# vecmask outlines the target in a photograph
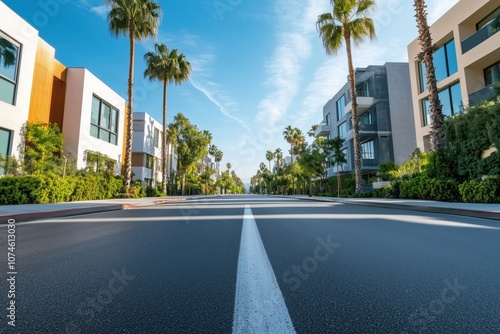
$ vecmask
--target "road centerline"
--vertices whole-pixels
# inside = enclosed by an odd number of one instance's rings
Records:
[[[281,291],[278,284],[254,219],[250,206],[246,204],[244,214],[238,262],[233,327],[233,334],[248,333],[296,333],[293,325]]]

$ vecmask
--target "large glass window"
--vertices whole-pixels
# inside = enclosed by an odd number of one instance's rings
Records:
[[[497,62],[497,63],[489,67],[484,70],[485,83],[486,87],[496,82],[500,81],[500,62]]]
[[[433,53],[433,61],[435,72],[437,82],[441,81],[445,79],[458,71],[455,43],[453,39],[443,45],[439,48]],[[424,92],[427,88],[426,75],[426,70],[425,65],[422,60],[419,64],[420,86],[420,92]]]
[[[10,155],[11,131],[9,130],[4,129],[0,128],[0,157],[4,159]],[[0,175],[5,175],[6,160],[2,160],[4,161],[0,161]]]
[[[91,118],[91,122],[90,135],[94,137],[108,142],[112,144],[117,145],[118,122],[118,110],[96,96],[93,96],[92,105]]]
[[[0,101],[2,101],[13,105],[15,100],[15,96],[17,81],[17,73],[19,54],[19,45],[0,33]]]
[[[337,120],[339,120],[344,117],[345,113],[345,95],[342,95],[336,103],[337,111]]]
[[[357,96],[364,97],[370,97],[370,94],[368,81],[365,81],[365,82],[361,84],[359,88],[357,90]]]
[[[344,139],[346,138],[347,134],[347,129],[346,122],[344,122],[338,126],[338,136]]]
[[[439,92],[439,98],[442,105],[442,111],[443,115],[449,117],[461,113],[463,110],[463,105],[461,93],[460,83],[458,82],[445,88]],[[431,125],[430,104],[427,98],[422,101],[423,122],[423,126]]]
[[[332,114],[328,113],[325,118],[325,122],[328,127],[331,123],[331,115]]]
[[[375,159],[374,147],[374,143],[373,140],[371,140],[361,144],[362,158],[363,159]]]
[[[487,26],[492,27],[489,29],[492,29],[492,32],[496,32],[498,31],[498,27],[493,24],[494,21],[496,17],[500,15],[500,7],[498,8],[483,19],[476,25],[477,30],[479,30],[484,27]]]

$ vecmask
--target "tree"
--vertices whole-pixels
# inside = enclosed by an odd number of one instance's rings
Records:
[[[183,114],[179,113],[174,118],[174,122],[169,126],[176,129],[173,132],[178,136],[175,139],[177,143],[178,167],[178,171],[183,173],[182,186],[182,194],[185,195],[185,181],[186,175],[194,172],[198,162],[206,153],[206,148],[210,142],[208,137],[187,119]]]
[[[339,136],[335,138],[331,139],[325,141],[325,146],[327,147],[327,151],[332,154],[332,157],[337,168],[337,185],[338,197],[340,197],[341,186],[340,177],[340,167],[347,163],[346,156],[342,149],[345,140]]]
[[[447,147],[447,142],[444,130],[444,117],[442,113],[442,106],[439,98],[437,86],[437,81],[435,73],[435,68],[433,64],[433,53],[436,47],[432,44],[432,40],[429,27],[427,21],[426,5],[424,0],[414,0],[414,4],[416,15],[417,26],[419,33],[419,37],[418,38],[422,51],[417,58],[425,63],[427,87],[429,91],[429,104],[431,119],[432,120],[430,137],[431,141],[431,146],[433,150],[440,150]]]
[[[275,156],[274,152],[273,152],[269,150],[266,153],[266,158],[269,162],[269,169],[271,172],[271,161],[274,160]]]
[[[168,84],[171,83],[178,85],[188,80],[191,72],[191,66],[189,62],[185,60],[185,54],[178,54],[178,50],[176,49],[170,51],[165,44],[159,44],[155,43],[154,52],[148,52],[143,56],[147,65],[146,69],[144,73],[144,77],[150,80],[157,80],[163,83],[163,101],[162,144],[162,191],[166,194],[167,188],[167,132],[166,128],[167,122],[167,104]]]
[[[281,148],[277,148],[274,153],[275,154],[277,169],[277,174],[279,174],[281,164],[283,160],[283,153]]]
[[[161,7],[153,0],[105,0],[111,7],[108,17],[109,29],[111,33],[117,37],[121,35],[129,37],[129,57],[128,88],[127,94],[128,98],[125,125],[126,123],[126,131],[124,178],[124,190],[127,191],[130,186],[131,182],[132,145],[133,135],[133,102],[134,68],[135,41],[141,41],[148,38],[156,36],[160,19]]]
[[[352,107],[352,119],[354,143],[354,157],[356,188],[356,192],[362,192],[361,175],[361,146],[359,134],[359,126],[357,108],[356,86],[354,69],[352,57],[351,42],[358,45],[367,38],[373,39],[375,35],[374,21],[366,15],[375,7],[375,0],[331,0],[333,7],[332,13],[324,13],[319,16],[316,25],[326,51],[328,55],[335,54],[339,51],[345,41],[348,61],[348,71],[349,83]]]
[[[292,125],[290,125],[286,127],[283,133],[284,138],[290,145],[291,162],[293,165],[293,152],[292,154],[293,148],[293,138],[295,131],[295,129],[290,126]]]
[[[315,133],[319,126],[318,124],[313,124],[315,125],[312,125],[310,130],[307,132],[309,133],[307,133],[309,137],[315,137]]]
[[[28,174],[40,175],[51,172],[60,173],[62,165],[62,158],[64,139],[57,124],[31,123],[27,123],[23,125],[20,135],[22,139],[19,148],[22,158],[24,168]]]
[[[231,163],[228,162],[226,165],[228,173],[230,172],[232,166]]]
[[[320,151],[317,147],[313,147],[315,148],[304,150],[298,158],[298,162],[302,169],[303,174],[308,177],[309,181],[309,197],[313,196],[312,195],[312,176],[319,176],[323,174],[324,168],[324,163],[326,155]]]

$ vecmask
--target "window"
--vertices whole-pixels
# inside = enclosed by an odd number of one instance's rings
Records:
[[[366,81],[358,88],[357,89],[357,96],[364,97],[370,97],[370,93],[368,83],[368,81]]]
[[[367,142],[361,144],[362,158],[363,159],[373,159],[375,158],[374,149],[374,145],[373,140],[371,140]]]
[[[112,144],[117,145],[118,122],[118,110],[114,108],[107,103],[95,96],[93,96],[92,104],[91,119],[91,127],[90,132],[91,136],[95,137],[108,142]]]
[[[155,160],[154,156],[147,154],[146,155],[146,165],[145,167],[149,169],[153,169]]]
[[[362,125],[368,125],[372,124],[372,113],[370,109],[359,116],[359,124]]]
[[[325,121],[327,126],[329,126],[331,123],[331,115],[329,112],[325,117]]]
[[[2,101],[14,105],[17,80],[17,76],[19,53],[20,46],[0,33],[0,101]]]
[[[4,159],[8,157],[10,155],[11,131],[9,130],[4,129],[0,128],[0,157]],[[7,161],[5,160],[6,161],[1,161],[0,170],[0,175],[4,175]]]
[[[433,53],[433,61],[435,72],[437,82],[441,81],[446,78],[450,76],[458,71],[455,43],[453,39],[446,43],[438,49]],[[420,92],[427,90],[426,71],[425,65],[422,60],[419,64],[420,86]]]
[[[439,98],[442,105],[442,111],[443,115],[449,117],[461,113],[463,110],[462,98],[461,94],[460,83],[458,82],[445,88],[439,92]],[[430,104],[427,98],[422,101],[423,122],[423,126],[426,126],[432,123],[431,119],[430,110]]]
[[[154,147],[158,148],[159,146],[159,141],[160,133],[159,129],[155,128],[154,131],[154,139],[153,137],[154,143]]]
[[[338,136],[344,139],[346,138],[347,133],[347,129],[346,122],[344,122],[338,126]]]
[[[336,104],[337,112],[337,120],[339,120],[344,117],[345,113],[345,95],[341,95],[343,96],[337,100]]]
[[[500,81],[500,62],[497,62],[497,63],[489,67],[484,70],[485,83],[486,87],[496,82]]]
[[[494,33],[498,31],[498,27],[495,27],[493,23],[495,19],[499,14],[500,16],[500,7],[498,8],[483,19],[476,25],[477,30],[479,30],[484,27],[487,26],[489,26],[491,30],[492,28],[492,33]]]

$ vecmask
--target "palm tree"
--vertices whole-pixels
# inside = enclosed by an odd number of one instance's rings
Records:
[[[424,0],[414,0],[414,4],[416,15],[417,27],[419,31],[419,43],[422,49],[422,51],[417,58],[425,63],[426,71],[426,75],[427,87],[429,91],[429,100],[431,120],[432,120],[430,137],[433,150],[440,150],[447,147],[447,141],[444,129],[444,117],[442,113],[442,106],[439,98],[437,86],[437,80],[435,74],[435,68],[433,64],[433,54],[435,47],[432,43],[432,40],[429,27],[427,21],[426,5]]]
[[[270,151],[269,149],[266,153],[266,158],[269,162],[269,169],[271,172],[271,166],[270,164],[273,159],[274,161],[275,156],[274,152]]]
[[[163,115],[162,150],[162,188],[163,192],[166,192],[167,184],[167,177],[166,173],[167,167],[167,156],[166,152],[167,148],[167,137],[166,133],[167,117],[167,102],[168,84],[171,83],[178,85],[185,81],[187,81],[191,72],[191,66],[189,62],[185,60],[184,54],[178,54],[178,50],[176,49],[170,51],[165,44],[156,44],[154,45],[155,52],[148,52],[143,56],[147,65],[146,69],[144,73],[144,77],[150,80],[157,80],[163,83]]]
[[[214,158],[216,163],[217,175],[217,180],[219,179],[220,167],[219,167],[223,157],[223,152],[220,150],[216,148],[216,151],[214,153]]]
[[[277,174],[279,173],[280,165],[283,159],[283,153],[281,148],[277,148],[274,153],[276,160],[277,170]]]
[[[129,54],[128,91],[127,109],[125,118],[126,130],[126,147],[124,173],[124,189],[125,191],[130,187],[131,179],[132,145],[133,131],[133,100],[134,68],[135,40],[139,41],[156,36],[160,20],[161,8],[154,0],[106,0],[111,9],[108,15],[109,31],[116,36],[123,35],[129,37]]]
[[[356,192],[362,192],[361,177],[361,147],[360,143],[356,93],[356,86],[354,68],[352,59],[351,42],[358,45],[367,38],[373,39],[375,35],[374,21],[366,15],[375,7],[375,0],[331,0],[333,7],[332,13],[324,13],[319,16],[316,24],[321,38],[327,54],[337,54],[345,41],[348,61],[348,70],[349,82],[352,106],[352,119],[354,143],[354,157],[356,188]]]
[[[315,133],[319,126],[318,124],[313,124],[315,125],[312,125],[310,130],[307,132],[309,133],[307,133],[309,137],[315,137]]]
[[[226,165],[228,173],[229,175],[232,166],[231,163],[228,162]]]
[[[305,142],[305,137],[301,130],[297,128],[296,127],[293,136],[292,135],[293,140],[293,144],[294,153],[297,153],[298,155],[298,151]]]
[[[291,146],[290,152],[291,156],[291,162],[293,165],[293,135],[295,131],[295,129],[290,126],[292,125],[290,125],[286,127],[283,133],[284,138]]]

